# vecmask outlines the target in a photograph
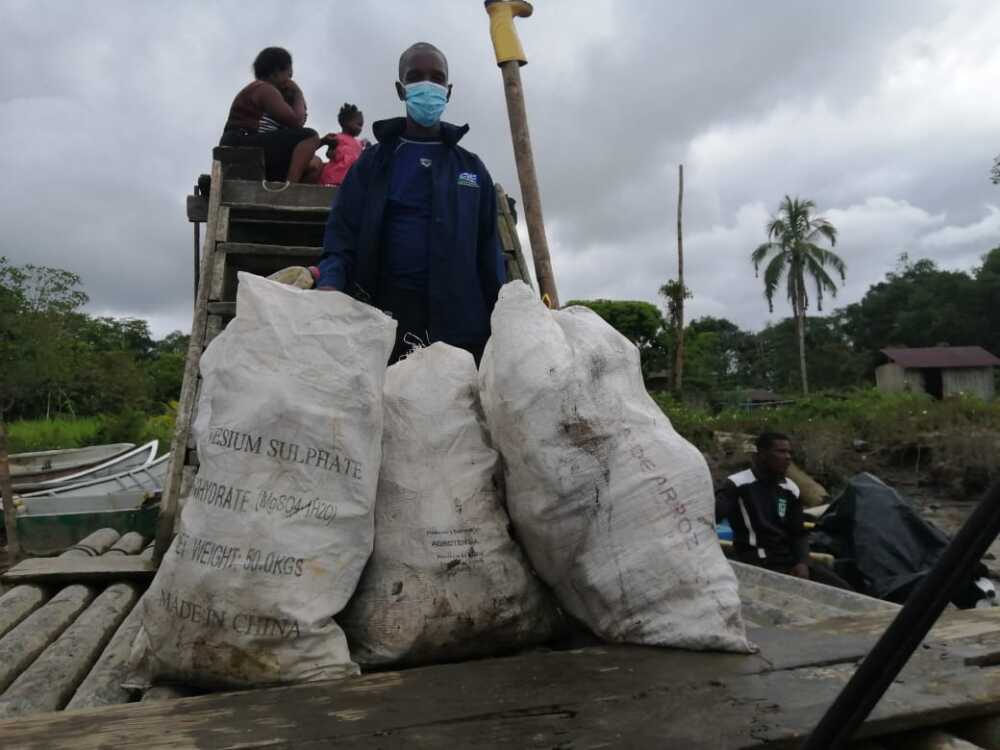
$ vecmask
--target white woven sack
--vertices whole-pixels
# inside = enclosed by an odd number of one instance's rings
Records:
[[[491,434],[505,461],[508,509],[518,535],[534,567],[570,613],[607,641],[750,652],[741,616],[736,579],[718,544],[714,520],[714,498],[709,470],[701,453],[678,434],[644,389],[637,348],[591,310],[579,306],[550,312],[522,282],[513,282],[504,286],[492,316],[492,336],[486,348],[480,371],[481,399]]]
[[[385,366],[394,341],[395,323],[381,312],[337,292],[304,291],[241,272],[235,320],[209,345],[200,362],[203,381],[195,427],[200,467],[181,515],[179,531],[141,603],[143,624],[133,650],[131,686],[144,686],[156,679],[208,685],[250,686],[327,679],[358,672],[350,659],[344,635],[334,619],[352,594],[372,548],[374,499],[381,456],[382,396]]]
[[[355,594],[341,619],[354,659],[364,666],[423,663],[479,657],[515,650],[550,639],[560,618],[553,600],[529,568],[525,557],[509,535],[497,452],[491,447],[479,405],[477,371],[471,353],[439,342],[414,352],[388,369],[385,386],[383,456],[377,495],[374,551]]]

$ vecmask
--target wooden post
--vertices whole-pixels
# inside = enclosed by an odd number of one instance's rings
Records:
[[[16,524],[16,510],[14,504],[14,496],[8,454],[8,438],[4,421],[0,418],[0,495],[2,495],[4,520],[7,539],[7,548],[8,564],[12,565],[17,562],[21,553]]]
[[[515,158],[537,282],[541,296],[551,308],[558,308],[559,302],[543,221],[540,195],[534,163],[520,71],[520,66],[528,63],[513,24],[514,17],[529,17],[533,11],[531,3],[521,0],[485,0],[484,4],[490,19],[490,31],[497,62],[502,74]]]
[[[197,295],[199,283],[200,267],[200,222],[193,222],[194,253],[193,272],[193,295],[195,302],[197,299]]]
[[[550,307],[558,309],[559,301],[544,225],[539,188],[535,168],[520,73],[520,66],[516,60],[500,64],[504,85],[514,152],[535,272],[542,298],[548,297]]]
[[[164,484],[154,546],[154,559],[158,564],[168,549],[173,538],[175,519],[177,512],[188,437],[197,403],[199,363],[204,345],[209,291],[213,285],[216,240],[219,232],[219,216],[221,212],[222,166],[218,160],[213,160],[205,241],[200,260],[199,279],[190,339],[185,361],[184,378],[179,401],[168,471]]]
[[[686,296],[686,288],[684,282],[684,269],[682,231],[683,177],[683,165],[680,163],[678,172],[679,178],[679,187],[677,209],[677,245],[678,267],[678,281],[679,289],[677,301],[676,340],[673,374],[673,390],[676,396],[681,396],[683,384],[684,346],[684,300]]]

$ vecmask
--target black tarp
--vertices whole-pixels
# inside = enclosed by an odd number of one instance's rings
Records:
[[[846,487],[820,518],[811,537],[812,550],[831,553],[836,559],[835,570],[861,592],[881,599],[902,603],[920,580],[938,559],[950,540],[945,533],[921,517],[914,507],[894,490],[872,474],[860,473],[851,478]],[[957,606],[971,607],[982,594],[973,584],[973,580],[986,574],[985,566],[980,565],[968,581],[961,585],[951,597]]]

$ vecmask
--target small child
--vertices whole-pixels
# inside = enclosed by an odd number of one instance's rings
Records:
[[[338,116],[338,121],[342,128],[342,133],[336,133],[334,142],[329,144],[326,155],[329,160],[324,166],[319,181],[321,185],[330,186],[339,186],[343,181],[349,169],[359,157],[367,144],[358,138],[363,129],[364,121],[363,114],[356,105],[345,103],[340,110]]]

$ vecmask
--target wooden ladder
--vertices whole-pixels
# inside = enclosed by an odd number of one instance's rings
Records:
[[[195,302],[193,322],[171,449],[171,460],[163,491],[153,559],[161,560],[173,538],[181,498],[188,496],[199,463],[191,428],[195,418],[201,382],[199,365],[202,352],[236,314],[237,272],[243,271],[266,276],[286,267],[316,265],[321,251],[325,226],[336,188],[297,184],[265,183],[263,153],[258,149],[216,147],[209,181],[202,176],[194,193],[187,200],[188,219],[194,224],[195,264]],[[496,184],[499,235],[509,279],[520,279],[532,284],[517,232],[516,220],[506,193]],[[200,224],[205,223],[204,246],[199,250]]]

